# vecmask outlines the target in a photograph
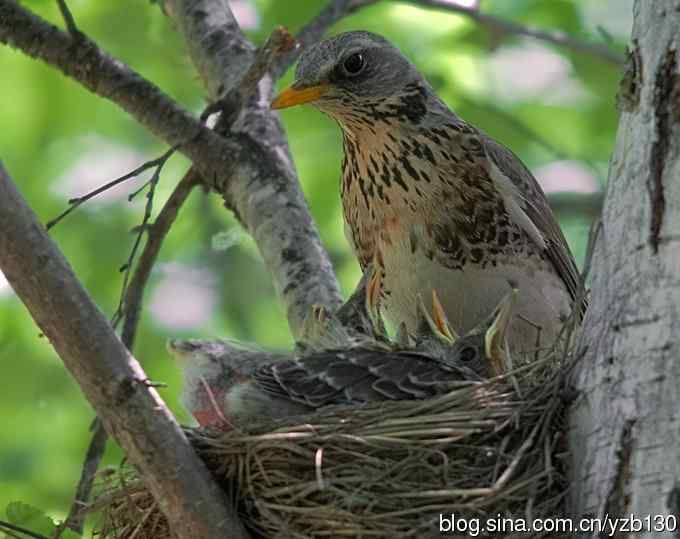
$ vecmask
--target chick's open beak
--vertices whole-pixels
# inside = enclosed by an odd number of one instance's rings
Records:
[[[501,300],[494,313],[494,321],[485,333],[485,351],[487,356],[491,361],[495,371],[495,375],[499,375],[504,372],[503,365],[504,364],[502,351],[512,316],[512,312],[519,292],[518,289],[513,289]]]
[[[320,97],[328,91],[330,85],[322,84],[306,87],[298,87],[294,84],[280,93],[273,101],[271,105],[271,109],[281,109],[297,105],[314,101]]]

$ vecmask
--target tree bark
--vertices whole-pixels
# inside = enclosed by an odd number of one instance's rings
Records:
[[[634,9],[634,23],[630,53],[619,96],[621,115],[615,150],[612,156],[602,218],[592,257],[592,300],[578,347],[582,357],[572,380],[577,391],[570,415],[570,442],[572,453],[571,509],[575,515],[616,518],[632,514],[639,518],[658,515],[680,516],[680,417],[677,406],[680,399],[680,191],[680,77],[678,69],[680,42],[680,0],[637,0]],[[634,537],[673,536],[669,533],[644,529]]]
[[[273,92],[273,78],[266,73],[230,128],[231,137],[238,140],[243,151],[239,155],[230,178],[218,189],[256,243],[286,311],[292,335],[300,338],[304,320],[313,304],[317,303],[335,310],[341,303],[339,290],[328,255],[323,247],[304,198],[278,115],[269,108]],[[211,100],[236,86],[254,60],[256,48],[243,34],[226,0],[166,0],[169,11],[185,39],[191,58],[205,85]]]

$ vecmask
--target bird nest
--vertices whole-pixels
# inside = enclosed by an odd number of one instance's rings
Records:
[[[440,537],[440,518],[445,532],[453,515],[461,538],[468,535],[460,526],[473,526],[489,518],[505,522],[503,537],[513,537],[511,519],[531,519],[557,516],[565,488],[562,383],[567,366],[548,358],[507,375],[484,382],[462,381],[447,394],[424,401],[394,401],[354,407],[326,407],[304,417],[291,418],[284,423],[254,425],[246,431],[215,432],[190,429],[186,431],[194,446],[220,483],[232,494],[243,522],[258,536],[296,538],[329,537]],[[131,468],[103,476],[93,509],[102,510],[97,536],[109,539],[160,539],[174,537],[153,496]],[[517,533],[516,537],[536,537],[540,534]]]

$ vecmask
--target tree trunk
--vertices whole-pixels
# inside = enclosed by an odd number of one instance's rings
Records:
[[[575,372],[574,385],[578,392],[570,414],[570,441],[572,456],[571,511],[580,516],[619,518],[631,514],[640,519],[651,516],[652,529],[644,529],[634,537],[659,537],[673,534],[653,530],[655,514],[680,518],[680,416],[677,412],[680,399],[680,179],[680,77],[678,73],[678,50],[680,46],[680,0],[637,0],[634,10],[634,23],[629,59],[619,96],[621,115],[615,150],[612,157],[602,219],[592,258],[592,301],[578,348],[583,357]],[[629,536],[624,531],[614,537]]]

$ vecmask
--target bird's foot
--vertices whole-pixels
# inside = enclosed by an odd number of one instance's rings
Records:
[[[332,315],[328,311],[326,307],[320,304],[313,304],[304,321],[302,326],[300,343],[305,349],[308,348],[314,349],[318,348],[318,343],[323,340],[323,336],[327,333]]]

